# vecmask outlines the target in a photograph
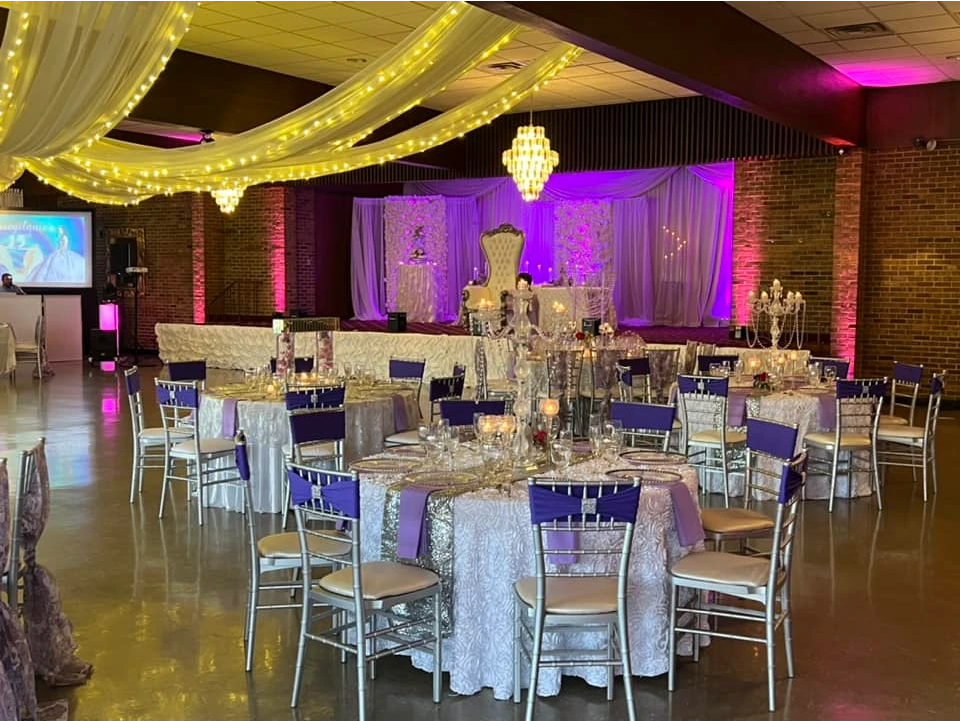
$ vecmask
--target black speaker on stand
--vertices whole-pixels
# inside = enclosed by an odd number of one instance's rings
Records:
[[[407,319],[406,312],[388,312],[388,332],[392,332],[401,333],[406,332],[407,324]]]

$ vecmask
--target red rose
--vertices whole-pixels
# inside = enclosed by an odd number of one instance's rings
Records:
[[[762,372],[760,375],[760,381],[763,382],[767,382],[768,378],[768,374],[766,372]]]
[[[546,435],[547,437],[546,431],[542,430],[538,430],[534,435],[535,442],[539,444],[543,444],[546,440]]]
[[[584,340],[585,336],[583,332],[579,331],[575,334],[575,336],[576,340],[580,341]]]

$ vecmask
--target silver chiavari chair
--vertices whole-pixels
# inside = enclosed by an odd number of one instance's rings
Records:
[[[701,636],[716,637],[765,644],[769,711],[775,712],[775,635],[783,627],[788,677],[794,678],[790,596],[793,542],[795,535],[798,506],[805,478],[806,455],[802,453],[783,466],[773,533],[772,549],[769,557],[744,555],[714,551],[692,553],[676,562],[671,569],[668,691],[672,692],[675,686],[677,633],[693,634],[694,662],[699,660],[699,640]],[[710,623],[700,623],[704,619],[729,619],[739,622],[763,623],[764,629],[762,637],[711,628]],[[740,599],[748,605],[726,605],[714,602],[720,595]],[[681,606],[678,597],[682,591],[693,591],[691,605]]]
[[[357,664],[358,721],[365,721],[366,674],[369,666],[372,678],[374,660],[414,648],[422,648],[433,653],[433,701],[440,703],[442,674],[441,581],[432,571],[415,566],[385,561],[361,562],[359,481],[356,474],[288,464],[287,479],[295,508],[300,545],[302,576],[302,597],[301,624],[291,706],[298,706],[307,641],[317,641],[355,655]],[[425,617],[408,618],[392,613],[395,607],[421,600],[432,599],[432,612]],[[312,569],[318,563],[340,564],[342,569],[319,578],[313,578]],[[342,542],[349,545],[348,553],[333,555],[328,551],[333,543],[338,551]],[[316,622],[331,618],[332,624],[317,628]],[[386,625],[380,628],[377,620],[386,620]],[[344,531],[334,530],[337,524],[343,525]]]
[[[621,669],[629,720],[635,721],[636,715],[633,695],[627,615],[628,579],[631,547],[641,488],[639,478],[599,483],[585,483],[559,478],[532,478],[529,482],[530,509],[534,539],[536,575],[519,579],[515,584],[514,702],[521,702],[521,657],[527,658],[530,666],[526,721],[532,721],[536,702],[538,676],[541,668],[600,666],[607,667],[607,698],[612,701],[614,690],[614,670]],[[544,649],[544,634],[549,630],[605,634],[606,647],[598,650]],[[550,559],[551,534],[573,534],[575,549],[562,551],[575,562],[556,566]]]
[[[889,413],[881,415],[880,426],[893,425],[913,425],[924,366],[895,362],[891,384]],[[896,412],[898,408],[905,408],[908,413],[908,417],[898,416]],[[909,395],[904,396],[899,390],[909,391]]]

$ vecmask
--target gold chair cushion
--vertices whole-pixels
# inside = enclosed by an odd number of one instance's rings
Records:
[[[310,458],[312,459],[334,457],[337,455],[336,444],[333,442],[317,442],[315,443],[304,444],[300,446],[300,453],[302,458]],[[285,445],[283,448],[284,455],[289,457],[292,452],[291,446]]]
[[[869,448],[871,445],[871,439],[868,434],[858,433],[841,433],[840,444],[841,450]],[[832,432],[814,432],[806,435],[805,440],[808,444],[824,448],[833,448],[835,440],[835,434]]]
[[[386,561],[374,561],[361,564],[361,580],[364,600],[377,600],[417,592],[439,584],[439,577],[431,571],[419,567]],[[322,577],[317,584],[320,589],[343,597],[353,597],[353,569],[348,567]]]
[[[768,529],[772,530],[774,526],[774,520],[762,513],[748,509],[738,508],[703,508],[701,512],[701,520],[705,532],[721,534],[743,532],[754,532]]]
[[[675,578],[727,585],[736,585],[751,588],[758,588],[766,585],[769,577],[770,559],[747,556],[723,552],[705,551],[690,554],[675,563],[670,571]]]
[[[385,439],[385,444],[400,445],[419,445],[420,441],[419,436],[419,430],[415,429],[392,434]]]
[[[585,577],[581,578],[546,578],[546,613],[565,614],[576,615],[614,613],[617,609],[617,579],[612,577]],[[536,606],[536,577],[523,577],[515,583],[515,590],[522,602],[531,607]]]
[[[200,455],[221,455],[234,452],[235,446],[233,439],[213,438],[202,438],[199,442]],[[194,441],[190,440],[173,445],[170,450],[170,455],[177,458],[194,457],[196,445]]]
[[[682,430],[683,426],[681,421],[677,418],[676,417],[673,421],[672,427],[674,431],[678,431]]]
[[[164,429],[160,427],[143,428],[139,434],[140,442],[148,444],[165,443],[165,437]],[[181,439],[191,438],[193,434],[191,430],[185,430],[171,429],[169,433],[172,439]]]
[[[900,416],[893,416],[886,414],[881,416],[879,422],[881,426],[892,425],[908,425],[909,423],[908,419]]]
[[[881,427],[878,432],[878,440],[909,441],[918,441],[922,439],[924,435],[924,428],[916,426],[904,425],[889,425],[891,426]]]
[[[260,556],[267,559],[291,559],[300,558],[300,545],[298,532],[285,532],[266,536],[257,540],[257,549]],[[349,540],[340,541],[308,535],[307,541],[310,552],[326,556],[342,556],[351,552],[351,545]],[[342,533],[330,533],[346,538]]]
[[[691,443],[705,445],[714,445],[719,446],[721,443],[721,430],[713,429],[693,433],[688,440]],[[740,431],[727,430],[725,434],[726,444],[729,445],[741,444],[746,442],[746,435]]]

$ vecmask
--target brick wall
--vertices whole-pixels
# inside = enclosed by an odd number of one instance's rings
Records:
[[[851,378],[856,372],[856,343],[858,328],[858,284],[863,225],[864,205],[862,201],[864,177],[864,152],[854,151],[837,159],[836,170],[833,240],[834,247],[832,281],[832,323],[830,328],[831,352],[834,357],[848,358],[853,362],[850,368]]]
[[[960,297],[960,227],[960,146],[952,145],[931,151],[912,149],[873,151],[868,155],[865,188],[866,206],[864,248],[860,274],[860,327],[858,345],[862,375],[889,375],[893,361],[923,363],[927,369],[944,370],[956,378],[960,357],[960,332],[955,321]],[[958,394],[948,378],[948,395],[957,398]]]
[[[745,160],[736,162],[734,201],[734,267],[732,291],[733,302],[732,317],[740,324],[749,324],[749,311],[745,301],[750,290],[767,289],[776,277],[787,291],[801,291],[807,299],[807,333],[829,333],[832,315],[833,248],[834,238],[834,199],[837,170],[835,157],[780,160]]]

